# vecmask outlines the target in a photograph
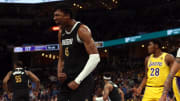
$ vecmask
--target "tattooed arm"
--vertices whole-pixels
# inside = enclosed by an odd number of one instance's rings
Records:
[[[171,70],[165,82],[164,87],[165,85],[164,89],[163,94],[167,94],[170,88],[171,88],[171,84],[169,83],[171,83],[173,78],[175,74],[174,70],[174,66],[173,68],[175,60],[173,55],[167,54],[165,58],[166,63],[171,69]]]
[[[172,67],[171,68],[170,74],[168,76],[164,86],[165,86],[164,89],[163,94],[167,94],[167,93],[170,89],[171,88],[172,80],[175,75],[178,71],[179,69],[180,71],[180,58],[176,58],[176,61],[174,62]]]
[[[171,68],[171,70],[164,85],[164,88],[163,93],[161,97],[160,101],[165,101],[166,99],[166,97],[168,93],[170,90],[172,83],[173,78],[178,71],[179,69],[180,71],[180,58],[176,58],[176,62],[175,60]]]

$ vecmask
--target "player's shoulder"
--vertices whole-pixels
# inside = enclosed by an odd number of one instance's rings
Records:
[[[81,24],[78,31],[83,32],[91,32],[90,28],[86,25],[85,24]]]
[[[9,71],[8,74],[11,75],[13,71]]]
[[[111,83],[107,83],[105,86],[109,88],[113,88],[113,84]]]
[[[166,53],[165,57],[166,59],[173,58],[174,58],[173,54],[169,53]]]
[[[151,55],[149,55],[145,57],[145,61],[148,61]]]
[[[166,59],[164,59],[167,64],[169,64],[173,63],[173,62],[175,59],[173,55],[169,53],[166,53],[165,58]]]
[[[29,75],[30,71],[26,70],[25,71],[26,75]]]
[[[145,59],[149,59],[151,55],[149,55],[145,57]]]

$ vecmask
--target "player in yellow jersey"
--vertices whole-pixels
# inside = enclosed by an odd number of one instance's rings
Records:
[[[173,91],[177,101],[180,101],[180,47],[177,52],[176,59],[176,60],[173,65],[166,81],[164,85],[165,85],[162,97],[161,97],[160,101],[166,101],[166,98],[167,94],[169,91],[171,87],[172,82],[173,84]]]
[[[171,65],[172,65],[174,61],[174,57],[168,53],[162,52],[161,47],[161,42],[158,40],[151,40],[153,41],[149,41],[148,48],[148,53],[150,53],[150,56],[146,57],[145,62],[145,78],[144,76],[143,80],[137,90],[137,94],[141,94],[143,88],[145,87],[145,90],[144,95],[142,101],[159,101],[160,98],[163,92],[164,84],[165,81],[169,73]]]

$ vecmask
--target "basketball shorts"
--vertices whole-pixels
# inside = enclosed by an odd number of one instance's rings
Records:
[[[17,91],[13,92],[13,96],[12,101],[29,101],[29,90],[15,90]]]
[[[58,101],[92,101],[92,98],[94,90],[94,81],[92,77],[93,76],[88,76],[87,78],[82,81],[82,82],[76,90],[72,90],[67,86],[70,81],[73,81],[71,80],[67,80],[62,84],[60,88],[60,92],[58,96]]]
[[[164,87],[152,87],[146,86],[144,94],[142,101],[159,101],[160,97],[161,98],[163,91]]]

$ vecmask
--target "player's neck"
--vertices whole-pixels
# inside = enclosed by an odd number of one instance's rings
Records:
[[[162,53],[162,51],[160,50],[156,50],[154,54],[154,57],[159,57]]]
[[[72,28],[76,22],[74,19],[70,19],[72,20],[68,21],[68,23],[65,27],[65,30],[69,32],[70,32]]]

